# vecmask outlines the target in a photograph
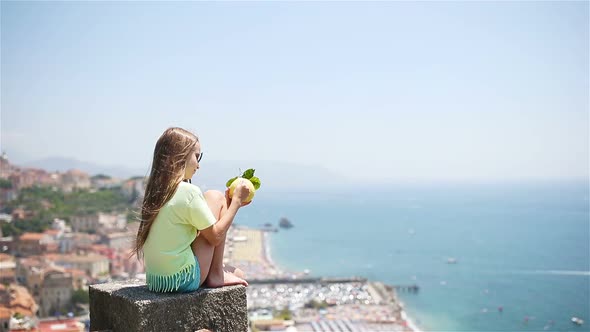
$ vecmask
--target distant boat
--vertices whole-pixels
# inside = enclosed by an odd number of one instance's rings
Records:
[[[294,226],[288,219],[283,217],[283,218],[280,219],[279,223],[279,227],[286,229],[288,229],[294,227]]]
[[[581,319],[577,317],[572,317],[571,320],[574,324],[581,325],[585,322]]]
[[[455,264],[457,263],[457,259],[452,257],[451,257],[447,259],[447,264]]]

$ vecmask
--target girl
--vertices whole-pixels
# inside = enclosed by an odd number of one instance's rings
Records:
[[[197,137],[183,128],[168,128],[158,140],[155,147],[151,171],[146,188],[141,211],[141,222],[133,251],[139,257],[143,254],[146,270],[146,280],[149,289],[156,292],[188,292],[196,290],[203,284],[208,287],[218,287],[237,284],[248,285],[246,281],[237,276],[238,272],[232,273],[223,270],[223,258],[226,234],[238,210],[247,204],[243,203],[249,194],[249,189],[242,184],[237,187],[232,198],[226,190],[225,195],[218,191],[208,191],[203,194],[198,187],[190,184],[190,180],[197,170],[203,154]]]

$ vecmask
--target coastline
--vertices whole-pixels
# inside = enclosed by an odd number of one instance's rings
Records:
[[[414,332],[425,332],[416,326],[416,325],[413,321],[407,314],[405,311],[405,310],[402,309],[401,314],[402,318],[406,321],[408,327]]]
[[[272,258],[271,234],[266,234],[269,232],[259,229],[255,229],[247,227],[243,227],[241,230],[250,234],[255,234],[252,232],[259,232],[260,250],[258,253],[259,261],[262,265],[265,265],[266,277],[269,279],[275,279],[279,278],[296,280],[300,277],[306,275],[302,272],[288,272],[276,265]],[[410,332],[425,332],[419,328],[404,309],[403,303],[399,299],[394,289],[391,289],[386,296],[387,300],[386,301],[378,300],[377,306],[387,306],[396,312],[395,317],[391,323],[396,324],[405,331]],[[366,280],[367,285],[379,283],[375,281],[370,281]],[[345,320],[347,316],[344,315],[342,316]],[[236,262],[238,267],[240,264]],[[376,322],[373,324],[380,324]]]
[[[277,265],[273,262],[271,254],[271,249],[269,236],[267,233],[269,232],[266,232],[262,231],[263,254],[263,260],[268,264],[276,269],[278,269]]]

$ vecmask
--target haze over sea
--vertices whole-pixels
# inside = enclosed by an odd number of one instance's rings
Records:
[[[362,276],[392,284],[419,284],[419,294],[399,292],[399,296],[411,317],[423,331],[590,331],[590,259],[589,198],[587,181],[466,185],[408,185],[391,188],[366,188],[351,192],[272,193],[261,190],[252,205],[241,211],[236,223],[253,226],[268,222],[276,224],[280,217],[287,217],[296,225],[292,229],[279,231],[271,236],[272,259],[281,267],[288,270],[310,269],[314,276]],[[583,319],[587,322],[581,328],[571,322],[572,315]],[[457,264],[448,264],[448,258],[456,258]]]

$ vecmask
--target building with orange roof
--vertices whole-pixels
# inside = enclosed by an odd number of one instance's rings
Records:
[[[60,269],[57,267],[53,266],[51,261],[42,256],[30,256],[32,257],[22,258],[17,260],[16,275],[18,282],[26,286],[32,293],[35,300],[40,302],[41,292],[45,270],[46,271],[53,269]]]
[[[18,254],[22,257],[23,256],[39,255],[47,251],[47,245],[54,242],[49,235],[42,233],[32,233],[28,232],[22,234],[18,239],[16,246]]]
[[[64,232],[58,229],[48,229],[43,232],[43,233],[51,237],[56,239]]]
[[[9,180],[11,181],[13,188],[14,188],[20,191],[21,190],[25,188],[32,187],[34,183],[35,185],[35,180],[34,176],[31,175],[33,174],[23,172],[21,170],[14,172],[9,176]]]
[[[109,253],[113,251],[114,250],[107,245],[103,244],[93,244],[89,246],[90,249],[94,251],[99,253],[102,252],[109,252]]]
[[[10,318],[12,317],[12,313],[10,309],[3,307],[0,306],[0,332],[8,332],[9,322],[10,324]]]
[[[50,243],[46,245],[46,252],[53,253],[58,253],[59,251],[59,244],[57,243]]]
[[[27,233],[23,233],[19,238],[19,240],[23,241],[34,240],[39,241],[47,237],[44,233],[37,233],[25,232]]]
[[[58,253],[46,253],[44,254],[39,256],[39,260],[40,259],[47,262],[53,262],[60,257],[62,256],[64,256]]]
[[[95,253],[106,257],[110,260],[114,259],[116,250],[106,245],[102,244],[94,244],[92,245],[86,246],[82,246],[78,248],[78,254],[82,254]]]
[[[102,255],[92,253],[85,255],[65,255],[61,254],[49,255],[45,255],[46,258],[54,262],[58,266],[65,268],[70,268],[85,271],[89,277],[95,278],[99,276],[108,274],[110,269],[108,258]]]
[[[13,187],[19,190],[37,185],[45,186],[48,185],[56,185],[56,179],[49,173],[42,169],[27,168],[21,169],[16,168],[7,178],[12,182]]]
[[[89,282],[89,278],[84,271],[76,269],[66,269],[60,266],[55,265],[54,262],[61,259],[63,255],[55,254],[48,254],[41,256],[35,256],[19,259],[17,263],[17,279],[26,286],[31,292],[35,300],[41,307],[40,313],[43,315],[52,315],[55,311],[69,308],[72,291],[76,289],[84,288]]]
[[[30,287],[28,280],[30,274],[36,271],[41,271],[48,263],[44,262],[39,256],[30,256],[32,257],[21,258],[17,259],[16,274],[18,282],[22,284],[27,285],[27,287]]]
[[[5,318],[8,314],[8,319],[17,313],[23,316],[32,318],[36,317],[38,307],[32,296],[25,287],[14,284],[12,284],[7,287],[3,285],[0,286],[0,319]]]
[[[1,269],[0,267],[0,283],[5,284],[12,283],[16,282],[16,273],[14,269],[9,269],[11,270],[5,269]]]
[[[91,187],[91,183],[90,176],[86,173],[80,170],[73,169],[66,172],[61,175],[61,180],[60,184],[61,188],[64,192],[70,192],[74,189],[87,189]]]
[[[12,214],[11,214],[14,220],[23,220],[33,215],[33,213],[34,212],[25,210],[22,208],[17,208],[12,211]]]
[[[11,293],[11,297],[10,306],[15,313],[17,312],[24,316],[31,317],[36,316],[38,306],[29,292],[25,287],[13,284],[8,287],[9,292]]]

